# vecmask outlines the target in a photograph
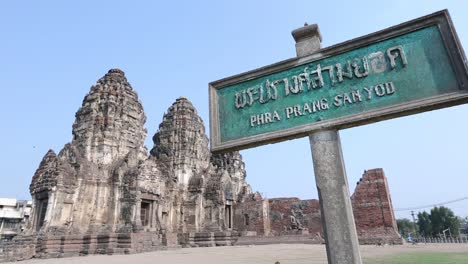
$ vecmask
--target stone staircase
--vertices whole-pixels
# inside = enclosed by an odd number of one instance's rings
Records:
[[[195,232],[180,234],[179,237],[179,242],[182,247],[203,247],[224,246],[231,246],[235,244],[239,237],[238,233],[233,231],[225,231],[223,232]]]

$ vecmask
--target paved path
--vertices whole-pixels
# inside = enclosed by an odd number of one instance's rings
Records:
[[[276,245],[242,246],[226,247],[202,248],[188,248],[129,255],[115,255],[111,256],[99,255],[80,257],[53,259],[37,259],[18,262],[22,264],[108,264],[155,264],[159,263],[170,264],[274,264],[277,260],[282,264],[326,264],[326,254],[324,245],[288,244],[278,244]],[[468,244],[421,244],[419,245],[387,246],[382,247],[372,246],[361,246],[361,253],[364,258],[375,258],[405,252],[468,252]]]

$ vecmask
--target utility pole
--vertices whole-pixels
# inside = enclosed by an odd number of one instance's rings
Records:
[[[417,235],[416,226],[416,219],[415,221],[414,211],[411,211],[411,213],[413,221],[413,229],[415,236]]]

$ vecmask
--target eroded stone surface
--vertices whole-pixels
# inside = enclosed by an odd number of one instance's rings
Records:
[[[73,125],[73,144],[77,146],[87,160],[97,164],[109,164],[117,159],[122,158],[131,151],[137,151],[139,158],[143,159],[146,154],[144,143],[146,136],[146,129],[143,127],[146,120],[145,113],[136,93],[128,82],[123,71],[116,69],[112,69],[94,85],[84,99],[83,104],[76,114],[76,119]]]
[[[210,154],[208,147],[208,139],[205,133],[205,128],[202,120],[198,115],[196,110],[188,99],[184,97],[180,97],[169,108],[164,116],[157,132],[153,137],[154,146],[150,153],[157,158],[167,158],[164,160],[174,173],[175,181],[183,185],[187,185],[191,177],[207,169],[209,164]]]

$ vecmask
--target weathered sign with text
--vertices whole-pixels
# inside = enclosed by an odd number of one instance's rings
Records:
[[[328,48],[323,49],[309,56],[289,60],[239,75],[210,83],[210,107],[211,147],[214,152],[244,148],[303,136],[312,131],[327,128],[343,128],[468,102],[468,80],[464,55],[447,13],[443,11],[398,26]]]

